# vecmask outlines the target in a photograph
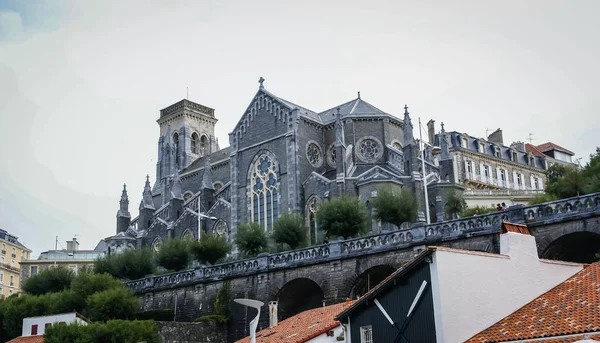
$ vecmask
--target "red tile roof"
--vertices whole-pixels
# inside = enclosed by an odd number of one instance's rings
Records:
[[[508,232],[518,233],[526,235],[530,235],[530,233],[526,225],[509,223],[510,222],[503,222],[502,225],[501,230],[501,234]]]
[[[257,333],[256,340],[257,343],[273,343],[277,342],[296,343],[303,343],[341,325],[333,319],[336,315],[351,305],[355,301],[348,301],[343,303],[313,309],[305,311],[280,322],[275,327],[265,329]],[[250,337],[245,337],[235,343],[245,343],[250,342]]]
[[[534,339],[536,343],[543,343],[573,342],[571,335],[600,332],[600,262],[588,266],[567,280],[553,288],[498,322],[466,341],[468,343],[489,343],[513,341],[524,341]]]
[[[538,149],[543,152],[549,151],[554,149],[563,151],[571,154],[574,155],[574,153],[569,150],[562,147],[558,145],[551,142],[548,142],[537,146],[537,150]]]
[[[43,335],[39,335],[35,336],[23,336],[15,338],[5,343],[43,343],[44,339]]]
[[[527,143],[525,145],[525,150],[526,152],[530,152],[537,156],[542,157],[548,157],[548,156],[535,146],[531,144]]]

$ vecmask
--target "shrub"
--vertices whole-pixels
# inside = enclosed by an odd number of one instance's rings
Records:
[[[192,252],[197,260],[202,263],[206,262],[211,264],[215,264],[219,260],[223,258],[230,252],[232,248],[231,244],[228,243],[224,237],[218,236],[210,236],[205,234],[201,237],[200,241],[194,242],[191,247]]]
[[[108,274],[90,274],[84,273],[79,275],[71,282],[71,290],[77,294],[81,297],[85,299],[92,294],[110,289],[117,288],[125,288],[125,286],[118,280]]]
[[[229,281],[224,281],[222,287],[217,293],[215,300],[214,306],[214,310],[215,314],[220,315],[229,316],[229,307],[232,297],[232,293],[230,283]]]
[[[317,211],[316,215],[318,224],[325,232],[328,237],[337,237],[341,236],[345,239],[366,232],[366,227],[367,217],[366,210],[363,204],[359,202],[358,198],[341,197],[339,198],[334,198],[328,201],[323,202]]]
[[[94,272],[98,274],[106,273],[120,279],[138,279],[155,272],[154,255],[149,249],[132,249],[130,250],[126,250],[120,253],[113,254],[96,260],[94,264]]]
[[[137,343],[143,341],[149,343],[160,343],[155,322],[151,321],[133,321],[113,320],[106,323],[91,323],[87,325],[74,324],[66,325],[54,325],[45,330],[44,343],[63,343],[67,342],[78,343],[105,343],[109,342],[130,343]]]
[[[128,319],[133,318],[137,310],[137,301],[130,291],[124,288],[115,288],[96,293],[90,296],[87,300],[90,320],[95,321],[105,321],[117,319]]]
[[[68,269],[63,267],[57,267],[45,270],[31,277],[24,282],[22,289],[25,292],[34,295],[38,295],[55,292],[59,292],[68,289],[74,277],[74,273]]]
[[[179,271],[187,268],[190,261],[190,250],[188,241],[180,239],[169,239],[163,243],[156,257],[157,264],[169,270]]]
[[[418,207],[417,202],[412,192],[406,189],[394,189],[382,188],[377,191],[377,196],[372,200],[372,204],[375,210],[375,217],[383,222],[393,224],[399,227],[403,222],[414,222],[416,218]]]
[[[466,207],[466,202],[461,194],[454,190],[452,190],[447,193],[447,202],[445,206],[446,211],[451,215],[453,219],[456,219],[457,215],[463,211]]]
[[[547,193],[541,193],[543,194],[538,194],[533,197],[529,202],[529,205],[535,205],[556,200],[558,200],[555,196]]]
[[[469,207],[465,209],[460,213],[461,217],[467,217],[475,215],[480,215],[488,213],[498,211],[494,208],[490,207],[478,206],[474,206],[476,207]]]
[[[303,218],[299,214],[293,213],[285,213],[278,218],[275,222],[272,238],[276,243],[287,244],[292,250],[304,246],[306,239],[306,231]]]
[[[259,253],[267,251],[268,247],[268,238],[263,228],[258,223],[250,222],[252,223],[242,224],[238,226],[237,234],[235,239],[235,243],[243,254],[249,257],[253,257],[259,254]]]

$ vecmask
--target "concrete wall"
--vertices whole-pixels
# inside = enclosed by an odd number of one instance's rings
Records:
[[[493,255],[484,253],[437,250],[434,254],[431,272],[438,342],[462,342],[496,322],[579,271],[583,268],[581,264],[542,260],[538,260],[535,237],[514,233],[507,233],[500,236],[500,247],[502,255]]]

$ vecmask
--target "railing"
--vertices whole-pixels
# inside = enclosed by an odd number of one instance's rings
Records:
[[[143,279],[124,283],[129,288],[136,291],[142,291],[146,289],[169,287],[188,282],[197,282],[221,279],[285,268],[290,268],[353,256],[398,249],[416,245],[422,245],[446,239],[456,239],[463,234],[489,234],[498,232],[501,222],[508,219],[507,211],[448,221],[437,224],[416,226],[408,229],[396,230],[370,236],[345,240],[286,252],[271,254],[262,254],[255,258],[209,266],[198,267],[194,269],[175,273],[147,277]]]
[[[139,216],[131,220],[130,224],[128,228],[128,230],[130,229],[135,231],[136,233],[138,229],[138,226]]]
[[[486,190],[474,190],[470,189],[472,190],[467,190],[463,191],[463,196],[480,196],[484,195],[499,196],[514,196],[535,195],[544,193],[544,190]]]
[[[154,218],[160,218],[166,221],[170,220],[169,219],[170,213],[171,208],[168,203],[167,203],[157,210],[154,215]]]
[[[197,210],[198,212],[198,203],[201,192],[197,192],[197,193],[187,200],[185,201],[183,206],[185,211],[185,209],[189,209],[196,212]]]
[[[600,213],[600,193],[594,193],[592,194],[549,202],[536,205],[527,206],[522,208],[524,218],[527,222],[553,220],[580,215],[595,213]]]

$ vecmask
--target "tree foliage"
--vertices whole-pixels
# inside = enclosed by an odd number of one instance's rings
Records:
[[[536,194],[529,202],[529,205],[535,205],[539,204],[553,201],[558,199],[554,196],[554,195],[546,193]]]
[[[230,306],[233,295],[232,294],[231,286],[229,281],[225,281],[222,286],[217,293],[214,303],[214,310],[213,314],[202,316],[196,319],[195,322],[215,321],[220,324],[224,324],[228,322],[230,314]]]
[[[34,295],[40,295],[48,293],[63,291],[69,287],[74,276],[74,273],[69,269],[62,267],[53,268],[47,269],[27,279],[22,286],[22,290],[27,293]]]
[[[323,229],[328,237],[342,237],[345,239],[366,232],[367,215],[365,207],[357,198],[347,197],[341,197],[339,198],[334,198],[321,204],[318,209],[316,215],[318,225]]]
[[[248,257],[253,257],[268,250],[269,243],[267,235],[264,229],[257,223],[251,222],[252,223],[242,224],[238,226],[237,234],[235,240],[235,242],[241,252]]]
[[[488,213],[498,211],[494,208],[490,207],[479,206],[476,206],[472,207],[467,207],[460,213],[461,217],[467,217],[475,215],[480,215]]]
[[[148,343],[160,343],[155,321],[135,321],[113,320],[105,323],[91,323],[87,325],[74,324],[66,325],[54,325],[46,329],[44,337],[44,342],[49,343],[63,343],[67,342],[78,343],[106,343],[110,342],[129,343],[147,342]]]
[[[380,188],[377,192],[377,196],[371,202],[375,211],[374,216],[383,222],[393,224],[399,226],[405,222],[414,222],[416,218],[418,207],[417,202],[412,192],[407,189],[400,189]]]
[[[219,236],[210,236],[205,234],[201,237],[200,241],[194,242],[191,247],[191,250],[196,259],[197,260],[202,263],[206,263],[215,264],[219,260],[227,256],[228,253],[231,252],[232,247],[230,243],[228,243],[225,237]]]
[[[303,218],[299,214],[293,213],[285,213],[278,218],[275,222],[272,237],[276,243],[287,244],[292,250],[304,246],[306,239],[306,230]]]
[[[590,155],[590,161],[582,168],[554,163],[548,169],[548,183],[545,192],[549,195],[556,199],[560,199],[582,195],[591,193],[600,192],[600,148],[596,148],[596,152]]]
[[[191,259],[190,246],[189,241],[180,239],[169,239],[164,242],[156,256],[156,260],[158,265],[168,270],[180,271],[188,267],[188,265]]]
[[[110,255],[97,259],[94,264],[94,272],[100,274],[107,273],[119,279],[138,279],[155,272],[156,268],[152,251],[148,249],[133,249],[123,251],[123,252]]]
[[[131,293],[129,290],[123,287],[109,289],[95,293],[89,297],[87,301],[89,310],[89,318],[93,321],[105,321],[117,319],[129,319],[133,318],[137,310],[137,300]]]
[[[120,281],[106,274],[98,275],[93,275],[86,273],[82,273],[72,279],[71,285],[62,291],[35,295],[25,293],[7,298],[0,301],[0,342],[7,341],[21,334],[23,318],[56,314],[76,311],[88,317],[117,318],[123,317],[125,312],[130,319],[130,312],[137,310],[137,300]],[[38,278],[42,285],[47,282],[47,278]],[[40,285],[32,284],[31,288],[38,289]],[[111,292],[107,295],[101,295],[105,292]]]
[[[445,206],[445,210],[451,215],[453,219],[466,208],[466,202],[461,194],[454,190],[450,190],[447,195],[447,202]]]

